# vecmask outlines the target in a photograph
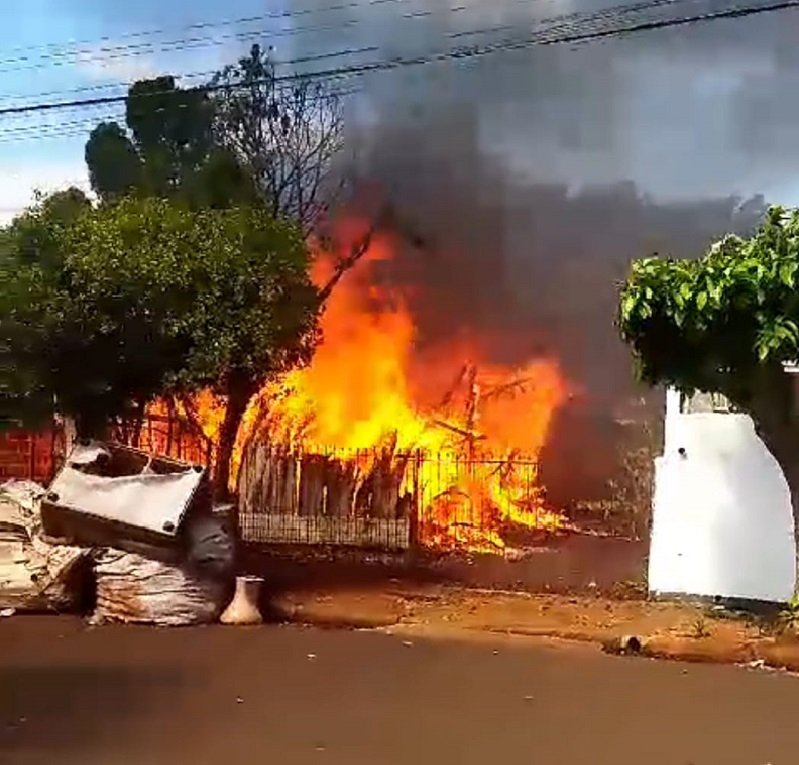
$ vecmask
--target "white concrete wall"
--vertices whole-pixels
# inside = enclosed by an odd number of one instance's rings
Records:
[[[685,414],[680,411],[678,395],[671,390],[667,396],[664,455],[656,460],[649,570],[649,588],[652,593],[686,594],[783,602],[792,598],[795,580],[795,551],[790,494],[782,470],[755,432],[751,418],[738,414]]]

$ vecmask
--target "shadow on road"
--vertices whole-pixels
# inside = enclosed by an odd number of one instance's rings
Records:
[[[108,666],[64,666],[45,664],[0,667],[0,755],[24,744],[26,749],[48,757],[47,762],[58,760],[57,751],[68,751],[72,755],[82,751],[88,752],[107,743],[109,739],[132,735],[132,729],[143,716],[151,717],[160,705],[157,700],[181,686],[180,674],[161,668],[153,670]]]

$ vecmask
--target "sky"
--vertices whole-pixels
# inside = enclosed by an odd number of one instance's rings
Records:
[[[484,142],[518,172],[575,185],[632,180],[657,196],[677,196],[763,193],[786,204],[799,203],[799,187],[791,156],[783,156],[781,146],[793,146],[799,112],[779,88],[796,85],[799,68],[791,54],[799,27],[799,14],[731,27],[714,26],[712,39],[690,31],[650,37],[646,41],[571,49],[561,46],[557,55],[532,59],[497,53],[490,67],[506,66],[509,74],[502,88],[493,79],[484,91],[464,89],[463,99],[486,99],[480,127]],[[185,75],[209,72],[232,61],[262,34],[270,34],[279,59],[373,45],[379,50],[331,59],[331,66],[431,49],[442,36],[510,21],[517,25],[598,2],[614,6],[619,0],[465,0],[463,13],[452,13],[448,0],[281,0],[282,5],[264,0],[195,0],[189,3],[154,0],[8,0],[0,35],[0,107],[99,95],[123,94],[129,82],[162,73]],[[75,110],[0,117],[0,221],[7,221],[31,201],[35,189],[46,191],[70,185],[88,186],[82,150],[92,123],[119,115],[119,107],[105,106]],[[402,80],[419,82],[419,92],[437,100],[436,88],[460,87],[466,63],[458,80],[439,79],[431,67],[419,67]],[[387,74],[370,90],[386,116],[393,89],[383,86],[393,74]],[[273,18],[286,9],[310,12],[303,17]],[[293,25],[305,25],[305,34],[284,34]],[[187,28],[200,22],[216,24],[206,29]],[[549,75],[558,92],[546,93]],[[752,129],[749,123],[755,114],[763,117]],[[140,36],[159,29],[162,34]],[[712,0],[677,0],[698,3]]]
[[[247,31],[265,28],[264,22],[215,28],[211,32],[185,29],[190,24],[227,21],[264,14],[264,3],[257,0],[226,0],[224,4],[209,0],[195,0],[191,3],[140,0],[124,3],[108,0],[6,0],[4,24],[0,26],[0,107],[124,93],[126,84],[141,78],[164,73],[185,74],[212,71],[234,59],[250,43],[228,38],[237,34],[246,39]],[[78,110],[0,117],[0,221],[6,221],[32,201],[34,190],[48,191],[70,185],[89,186],[82,152],[92,121],[119,115],[119,107],[103,106]],[[199,44],[192,50],[175,50],[168,42],[209,37],[209,33],[228,37],[213,45]],[[149,30],[165,30],[164,34],[142,38],[128,37]]]

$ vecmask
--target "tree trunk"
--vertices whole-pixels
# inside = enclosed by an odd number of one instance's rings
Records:
[[[748,408],[755,422],[757,433],[782,468],[790,493],[792,507],[794,531],[794,540],[796,547],[796,575],[799,575],[799,418],[795,409],[794,382],[791,375],[785,372],[780,365],[779,370],[769,369],[764,372],[753,401]]]
[[[220,431],[214,455],[213,466],[213,478],[214,496],[217,501],[225,502],[230,499],[229,481],[230,477],[231,461],[239,427],[251,397],[255,393],[254,386],[247,380],[235,380],[228,386],[225,416]]]

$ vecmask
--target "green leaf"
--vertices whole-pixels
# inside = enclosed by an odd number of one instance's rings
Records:
[[[780,279],[785,286],[792,287],[794,286],[794,277],[797,267],[797,262],[788,262],[781,264],[779,272]]]

